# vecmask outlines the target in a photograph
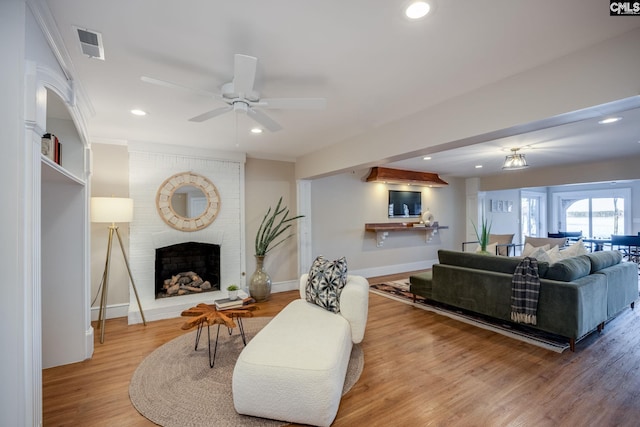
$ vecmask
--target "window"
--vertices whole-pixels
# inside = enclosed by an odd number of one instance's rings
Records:
[[[546,209],[545,202],[545,194],[531,191],[521,191],[521,205],[520,209],[521,215],[521,242],[524,242],[526,236],[537,237],[546,237],[543,230],[547,227],[544,222]]]
[[[613,191],[599,190],[565,193],[556,193],[555,198],[558,215],[558,231],[581,231],[584,236],[603,237],[608,237],[613,234],[624,234],[631,229],[630,213],[625,211],[625,206],[631,206],[630,189],[617,189]]]

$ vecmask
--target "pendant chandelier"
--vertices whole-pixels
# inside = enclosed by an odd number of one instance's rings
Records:
[[[517,170],[527,168],[528,166],[526,159],[524,154],[519,154],[518,152],[519,148],[512,148],[511,150],[512,154],[506,156],[502,169],[505,170]]]

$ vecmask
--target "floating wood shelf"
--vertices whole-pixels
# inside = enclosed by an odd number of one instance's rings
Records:
[[[433,173],[394,169],[381,167],[373,167],[366,179],[367,182],[378,182],[402,184],[408,184],[435,187],[441,187],[446,186],[449,184],[440,178],[437,174]]]
[[[417,222],[404,222],[402,223],[369,223],[365,224],[365,231],[374,232],[376,233],[377,247],[382,247],[386,238],[388,237],[389,232],[402,231],[417,231],[426,233],[426,242],[429,242],[437,231],[441,229],[447,229],[450,227],[437,225],[425,227],[424,224]]]

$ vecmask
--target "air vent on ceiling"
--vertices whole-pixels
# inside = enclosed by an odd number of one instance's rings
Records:
[[[104,50],[102,42],[102,36],[100,33],[93,31],[76,27],[78,35],[82,53],[92,58],[104,60]]]

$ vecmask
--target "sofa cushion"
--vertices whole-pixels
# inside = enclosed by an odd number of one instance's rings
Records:
[[[591,262],[587,255],[582,255],[563,259],[553,264],[549,265],[548,269],[543,277],[547,279],[566,282],[570,282],[590,274],[591,270]]]
[[[409,276],[410,286],[409,291],[415,295],[419,295],[428,299],[430,299],[432,294],[433,284],[433,272],[434,271],[430,270],[423,273]]]
[[[600,251],[587,254],[587,255],[590,260],[591,264],[591,273],[602,270],[602,269],[618,264],[622,261],[622,254],[618,251]]]
[[[482,270],[513,274],[522,257],[506,257],[491,255],[452,251],[441,249],[438,254],[440,264],[443,264]],[[540,277],[545,274],[549,265],[547,262],[538,262],[538,268]]]
[[[272,319],[242,350],[234,367],[232,381],[232,392],[235,410],[241,414],[286,421],[297,424],[320,426],[330,426],[338,410],[352,346],[348,322],[341,315],[334,315],[299,298],[291,302]]]
[[[314,261],[309,272],[306,290],[306,300],[336,314],[340,312],[340,294],[346,283],[347,279],[347,263],[344,257],[334,261],[325,260],[322,256],[318,256]]]
[[[340,311],[339,315],[343,317],[349,322],[351,329],[351,339],[354,344],[358,344],[363,340],[366,328],[368,315],[369,283],[364,277],[356,275],[347,275],[347,282],[340,295]],[[299,286],[300,299],[306,300],[306,288],[308,281],[308,273],[300,275]]]

